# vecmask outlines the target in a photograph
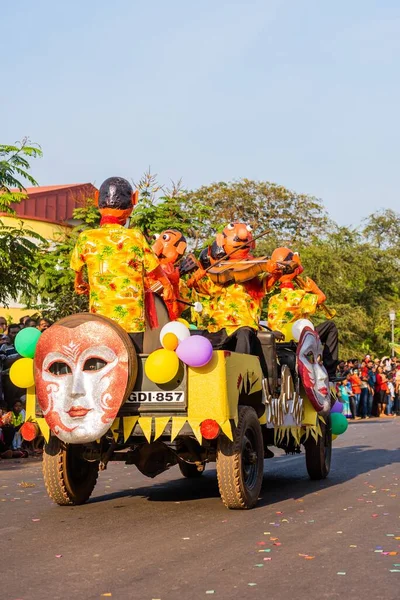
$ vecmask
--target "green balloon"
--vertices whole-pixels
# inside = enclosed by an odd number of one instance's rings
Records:
[[[344,433],[347,429],[348,427],[348,422],[346,417],[341,413],[331,413],[330,418],[331,416],[331,422],[332,434],[335,435],[340,435]]]
[[[192,324],[189,324],[189,329],[193,330],[197,330],[198,329],[196,325]]]
[[[27,358],[33,358],[35,353],[37,343],[41,333],[39,330],[34,327],[28,327],[21,330],[17,335],[15,339],[15,346],[16,350],[22,357]]]

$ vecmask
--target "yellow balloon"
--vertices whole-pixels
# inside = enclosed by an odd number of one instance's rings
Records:
[[[332,441],[334,441],[338,436],[339,435],[333,434],[332,435]]]
[[[33,362],[32,358],[21,358],[11,365],[9,376],[10,375],[11,382],[18,387],[23,388],[28,388],[34,385],[34,377]]]
[[[179,318],[175,320],[183,324],[187,327],[189,328],[189,323],[186,319],[182,318]]]
[[[179,339],[174,333],[170,332],[164,335],[161,341],[162,341],[162,345],[164,349],[171,350],[175,350],[179,343]]]
[[[179,368],[179,359],[174,351],[165,349],[158,349],[149,355],[145,363],[145,373],[149,380],[155,383],[160,384],[168,383],[170,381],[176,376]]]

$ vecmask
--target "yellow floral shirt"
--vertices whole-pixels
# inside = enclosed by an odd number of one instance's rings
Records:
[[[240,327],[250,327],[257,330],[261,314],[263,298],[263,294],[259,297],[253,298],[246,287],[246,284],[234,283],[224,286],[219,285],[211,281],[210,277],[204,277],[196,283],[196,298],[192,297],[192,301],[200,301],[204,307],[202,313],[197,313],[196,324],[199,329],[205,329],[213,333],[225,328],[228,335],[232,334]],[[260,284],[260,290],[265,294],[266,282],[266,278]]]
[[[306,318],[315,313],[317,307],[318,295],[298,289],[283,288],[280,293],[272,296],[269,301],[268,306],[268,326],[273,330],[278,331],[282,331],[282,329],[287,323],[291,323],[302,318]]]
[[[132,333],[145,331],[144,294],[144,276],[158,267],[159,263],[141,231],[137,229],[127,229],[117,224],[107,224],[97,229],[84,231],[80,234],[72,254],[70,266],[75,271],[79,272],[86,263],[90,288],[90,312],[99,314],[110,318],[117,322],[125,331]]]

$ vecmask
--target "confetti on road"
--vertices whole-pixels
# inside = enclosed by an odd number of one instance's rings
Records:
[[[56,554],[55,556],[56,558],[60,558],[64,555],[60,554]]]
[[[207,589],[206,594],[209,594],[210,595],[215,593],[215,590],[208,590]]]
[[[252,587],[257,585],[257,583],[247,583],[249,584],[247,585]]]
[[[341,575],[342,576],[346,575],[346,572],[337,572],[337,575]]]

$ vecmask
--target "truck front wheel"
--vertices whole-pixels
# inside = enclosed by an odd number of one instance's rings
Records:
[[[218,439],[217,459],[216,464],[219,490],[223,502],[228,509],[250,509],[257,503],[263,480],[264,452],[261,428],[256,412],[251,406],[239,406],[238,424],[235,430],[233,443],[225,436],[221,435]]]
[[[43,456],[43,471],[44,479],[48,495],[54,502],[60,505],[78,505],[83,504],[89,499],[97,481],[99,466],[98,461],[94,462],[88,462],[82,458],[82,446],[76,445],[61,445],[57,438],[52,437],[49,444],[45,445]]]

